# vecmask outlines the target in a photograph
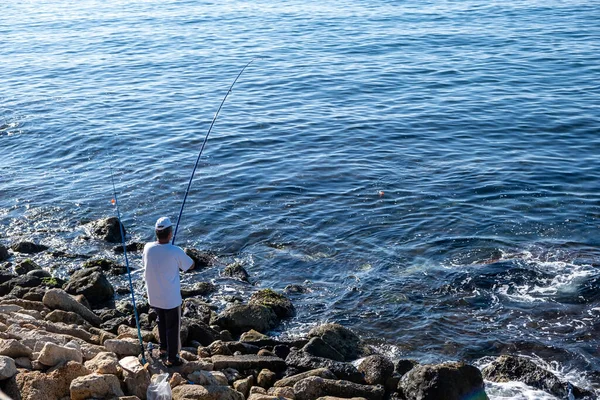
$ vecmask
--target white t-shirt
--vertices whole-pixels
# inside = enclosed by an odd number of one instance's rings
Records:
[[[144,277],[146,284],[148,299],[150,306],[165,309],[171,309],[180,306],[182,302],[179,274],[179,269],[186,271],[192,266],[193,261],[180,247],[170,244],[160,244],[157,242],[152,242],[145,245],[143,253]]]

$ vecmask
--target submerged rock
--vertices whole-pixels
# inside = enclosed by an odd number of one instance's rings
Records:
[[[93,235],[98,238],[108,242],[115,243],[122,243],[121,226],[125,235],[127,234],[125,228],[118,218],[114,217],[110,217],[108,218],[100,219],[89,223],[89,226]]]
[[[222,273],[223,276],[232,278],[240,280],[249,283],[249,274],[238,261],[234,263],[226,266]]]
[[[0,262],[4,261],[10,258],[10,253],[9,253],[7,248],[4,245],[0,244]]]
[[[42,268],[32,260],[31,259],[27,259],[20,262],[15,265],[15,273],[18,275],[23,275],[29,272],[31,272],[37,270],[42,270]]]
[[[126,251],[129,252],[138,252],[143,250],[145,246],[145,243],[137,242],[132,242],[127,244],[126,245]],[[122,244],[117,246],[113,247],[113,252],[118,253],[124,253]]]
[[[485,392],[483,378],[481,372],[476,367],[462,363],[445,363],[436,365],[418,365],[404,375],[398,385],[398,392],[404,395],[406,400],[461,400],[467,398],[474,400],[489,400]]]
[[[11,250],[15,251],[15,252],[31,254],[38,253],[47,250],[48,248],[47,246],[27,241],[22,241],[16,243],[11,246]]]

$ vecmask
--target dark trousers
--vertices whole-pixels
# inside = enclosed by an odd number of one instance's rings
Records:
[[[172,361],[177,358],[180,348],[180,306],[172,309],[163,309],[154,307],[158,316],[158,325],[160,348],[162,350],[166,350],[167,354],[168,360]]]

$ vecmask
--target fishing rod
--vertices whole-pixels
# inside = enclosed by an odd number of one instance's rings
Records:
[[[175,239],[181,219],[186,200],[192,183],[193,178],[197,168],[199,161],[208,139],[210,133],[215,123],[220,111],[228,96],[231,92],[233,87],[246,68],[255,60],[252,59],[243,67],[229,88],[222,101],[218,109],[213,118],[209,128],[203,142],[190,178],[189,181],[178,216],[171,243],[175,245]]]
[[[131,292],[132,301],[136,324],[138,337],[140,343],[141,351],[142,363],[145,368],[148,364],[144,355],[144,348],[142,336],[141,334],[139,318],[136,305],[135,296],[133,286],[128,259],[125,241],[125,236],[123,224],[121,222],[121,218],[119,209],[119,205],[117,196],[112,165],[110,165],[111,178],[113,189],[113,193],[114,197],[112,202],[116,207],[117,216],[119,225],[124,256],[128,276],[130,292]]]

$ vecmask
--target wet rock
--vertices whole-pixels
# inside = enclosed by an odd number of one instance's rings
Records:
[[[182,286],[181,291],[182,298],[186,298],[198,296],[207,296],[215,292],[217,289],[215,285],[209,282],[199,282],[189,286]]]
[[[232,368],[239,371],[259,369],[268,369],[277,372],[285,370],[286,366],[286,362],[284,360],[277,357],[263,357],[255,355],[245,355],[231,356],[217,355],[211,357],[212,362],[215,370],[221,370],[227,368]]]
[[[303,294],[311,292],[308,288],[300,285],[294,284],[291,285],[287,285],[284,289],[284,292],[290,294],[294,294],[298,293]]]
[[[113,352],[119,356],[119,357],[134,356],[141,354],[141,350],[140,343],[138,340],[127,338],[123,339],[109,339],[104,342],[104,346],[109,352]]]
[[[81,364],[83,360],[83,355],[79,345],[75,342],[71,342],[66,345],[62,346],[52,343],[45,343],[37,359],[37,361],[46,366],[53,366],[70,361],[74,361]]]
[[[294,306],[289,299],[282,294],[276,292],[270,289],[264,289],[256,292],[252,295],[248,303],[251,305],[262,305],[270,308],[274,311],[278,318],[284,318],[293,317],[296,313]]]
[[[128,393],[137,396],[141,398],[145,398],[150,381],[150,374],[143,366],[140,362],[137,357],[133,356],[123,358],[118,362],[123,371],[123,380]]]
[[[277,356],[284,359],[289,355],[290,351],[290,347],[286,345],[280,345],[282,344],[278,345],[273,346],[273,353]]]
[[[244,396],[240,393],[227,386],[219,386],[213,385],[209,386],[191,385],[180,385],[172,389],[173,396],[173,400],[193,400],[202,399],[209,400],[213,399],[224,400],[244,400]]]
[[[19,341],[14,339],[0,339],[0,355],[9,357],[15,359],[21,357],[30,357],[32,353],[32,349],[25,345]]]
[[[363,385],[347,381],[339,380],[334,380],[324,379],[320,377],[308,377],[294,385],[293,389],[297,400],[313,400],[323,396],[333,396],[346,398],[361,397],[370,400],[382,400],[384,396],[385,392],[382,386]]]
[[[98,306],[113,299],[114,295],[114,289],[102,271],[98,266],[93,268],[88,268],[75,272],[71,277],[65,287],[65,292],[75,295],[83,294],[92,306]]]
[[[42,283],[46,285],[47,280],[43,278],[52,278],[52,276],[49,272],[42,269],[38,265],[38,268],[35,268],[27,272],[28,275],[37,277],[42,279]]]
[[[145,246],[145,243],[137,242],[131,242],[127,244],[126,245],[126,251],[129,252],[138,252],[143,250]],[[114,247],[113,248],[113,252],[118,253],[123,253],[123,247],[122,245],[118,245]]]
[[[221,370],[221,371],[226,377],[229,384],[232,385],[235,381],[239,380],[242,376],[239,371],[233,368],[226,368]]]
[[[209,324],[212,314],[212,309],[210,305],[200,299],[194,298],[187,298],[183,300],[182,311],[182,316],[188,318],[195,320],[199,320],[206,324]]]
[[[319,337],[343,356],[345,361],[351,361],[368,354],[366,347],[355,333],[339,324],[331,323],[318,326],[310,330],[308,336],[311,337]]]
[[[101,328],[111,333],[116,334],[118,333],[118,328],[122,325],[128,325],[128,318],[123,316],[124,317],[117,317],[113,319],[107,321],[101,324]]]
[[[219,338],[219,333],[211,328],[203,322],[199,321],[191,321],[185,322],[188,330],[187,338],[188,342],[193,341],[197,341],[203,346],[208,346]]]
[[[18,275],[23,275],[31,271],[37,270],[41,270],[42,268],[32,260],[31,259],[27,259],[20,262],[15,265],[15,273]]]
[[[286,362],[288,366],[294,367],[301,371],[306,371],[321,368],[325,368],[329,370],[339,379],[346,380],[360,384],[364,383],[363,375],[351,364],[313,356],[300,350],[292,349],[286,359]]]
[[[17,276],[4,283],[0,285],[0,296],[3,296],[11,292],[14,288],[18,286],[24,288],[38,287],[42,284],[42,280],[39,277],[27,275],[20,275],[22,276]]]
[[[71,400],[85,400],[91,398],[112,398],[122,396],[124,396],[119,380],[116,375],[106,374],[94,374],[83,376],[76,378],[71,382],[70,391]]]
[[[394,365],[392,361],[381,355],[371,355],[362,360],[358,367],[359,372],[363,373],[366,383],[370,385],[385,385],[386,381],[391,378],[394,372]]]
[[[417,365],[418,365],[418,362],[414,360],[404,359],[400,359],[402,360],[397,361],[394,367],[395,372],[402,376],[408,372]]]
[[[23,241],[15,243],[10,247],[14,252],[31,254],[38,253],[47,250],[48,248],[47,246],[27,241]]]
[[[314,337],[301,349],[305,352],[311,355],[319,357],[331,359],[337,361],[345,361],[344,356],[332,347],[327,344],[324,340],[319,337]]]
[[[110,374],[117,375],[118,373],[119,360],[116,354],[112,352],[99,352],[95,357],[90,360],[85,362],[85,367],[91,371],[100,374]]]
[[[17,276],[10,272],[5,269],[1,269],[3,270],[0,270],[0,285],[5,283],[15,278]]]
[[[234,263],[226,266],[222,273],[223,276],[232,278],[249,283],[249,274],[238,261]]]
[[[107,272],[113,275],[122,275],[127,273],[127,267],[116,262],[112,260],[106,259],[92,259],[84,262],[82,266],[84,270],[92,268],[100,268],[102,271]],[[130,265],[130,270],[136,269]]]
[[[10,253],[9,253],[7,248],[4,245],[0,244],[0,262],[4,261],[10,258]]]
[[[520,381],[528,385],[547,392],[561,398],[566,398],[568,394],[568,383],[562,381],[555,375],[551,372],[537,365],[530,359],[524,357],[504,355],[499,357],[483,369],[483,377],[488,380],[494,382]],[[573,394],[577,400],[585,397],[596,398],[591,392],[573,385]]]
[[[194,261],[195,265],[195,270],[199,270],[207,268],[213,266],[215,261],[215,257],[211,254],[206,252],[202,252],[196,249],[190,248],[184,248],[185,253]]]
[[[87,375],[91,372],[81,364],[74,362],[70,362],[65,365],[58,367],[47,373],[43,373],[39,371],[20,373],[16,376],[17,383],[22,400],[58,399],[62,399],[69,396],[71,382],[78,377]]]
[[[132,315],[134,312],[134,308],[130,297],[129,299],[119,301],[116,305],[116,309],[123,315]],[[151,309],[147,301],[140,301],[139,298],[136,302],[136,310],[139,315],[146,313]]]
[[[91,222],[89,225],[92,235],[102,240],[113,243],[122,243],[121,226],[125,235],[127,234],[125,228],[119,220],[115,217],[110,217],[108,218],[102,219]]]
[[[418,365],[404,375],[398,385],[398,392],[404,395],[407,400],[460,400],[467,397],[474,400],[487,400],[488,398],[484,389],[484,384],[481,372],[476,367],[462,363],[445,363],[436,365]]]
[[[261,332],[266,332],[275,327],[278,323],[278,319],[274,311],[268,307],[260,305],[248,305],[238,304],[230,307],[220,314],[216,319],[215,323],[221,327],[230,331],[235,334],[239,334],[245,331],[252,329]]]
[[[53,310],[58,309],[65,311],[75,312],[80,315],[89,322],[98,327],[101,323],[100,318],[94,314],[91,310],[76,301],[74,298],[64,291],[60,289],[49,289],[43,297],[43,304],[47,307]]]
[[[320,368],[311,370],[283,378],[276,382],[275,381],[274,387],[291,387],[302,380],[309,377],[313,376],[322,377],[320,378],[335,380],[336,376],[329,370],[325,368]]]
[[[11,378],[17,374],[17,369],[14,360],[10,357],[4,356],[0,356],[0,381]]]

